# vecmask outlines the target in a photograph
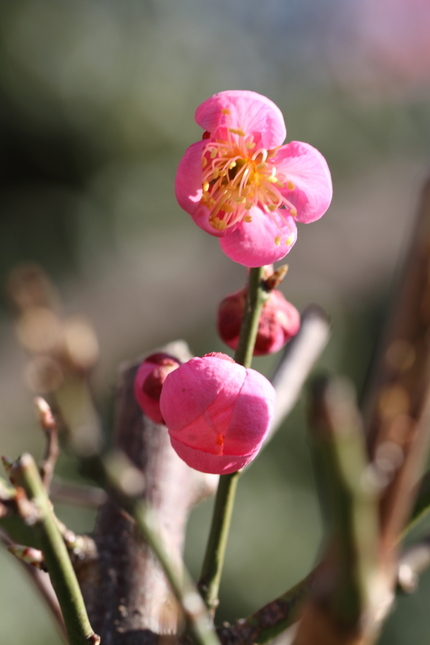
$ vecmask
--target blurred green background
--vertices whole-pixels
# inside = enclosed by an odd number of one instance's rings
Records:
[[[389,297],[393,276],[406,244],[422,184],[428,173],[430,142],[430,8],[427,0],[291,0],[179,0],[4,0],[0,4],[0,282],[4,285],[8,272],[20,261],[36,261],[58,283],[67,313],[83,313],[94,322],[102,353],[93,381],[101,408],[108,410],[118,362],[176,338],[186,338],[195,354],[225,349],[215,335],[214,318],[218,300],[243,285],[246,273],[220,253],[217,241],[201,232],[175,203],[173,185],[176,166],[185,148],[202,135],[193,118],[195,107],[213,93],[227,89],[250,89],[269,96],[284,112],[290,140],[306,140],[322,151],[332,170],[335,194],[331,209],[320,222],[299,228],[299,240],[288,259],[290,270],[282,290],[299,309],[313,300],[325,306],[333,320],[333,336],[319,366],[348,375],[361,391]],[[222,589],[220,620],[246,615],[285,590],[308,572],[318,554],[322,533],[306,437],[305,396],[286,424],[241,480]],[[0,304],[0,452],[14,457],[26,449],[40,457],[44,445],[35,423],[31,397],[23,382],[24,356],[16,342],[5,296]],[[10,554],[0,549],[0,640],[8,645],[48,645],[59,641],[50,619]],[[428,644],[427,609],[430,597],[430,576],[424,574],[417,594],[399,601],[380,641],[385,645]],[[186,558],[194,574],[199,570],[210,513],[210,503],[195,510],[190,522]],[[60,507],[57,512],[76,530],[91,530],[94,514]],[[58,473],[73,478],[73,464],[63,456]],[[274,360],[259,360],[256,367],[269,374]]]

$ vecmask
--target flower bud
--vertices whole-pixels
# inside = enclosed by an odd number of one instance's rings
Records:
[[[224,354],[214,353],[190,360],[168,375],[162,389],[160,400],[160,409],[168,429],[172,445],[179,456],[190,466],[202,472],[217,474],[227,474],[239,470],[255,458],[268,431],[274,412],[275,392],[269,381],[257,371],[243,367]]]
[[[135,398],[144,413],[152,420],[157,423],[164,423],[160,408],[159,402],[163,384],[168,374],[179,367],[180,362],[175,358],[165,353],[160,352],[147,357],[140,365],[135,376],[134,387]]]
[[[292,304],[288,302],[280,291],[273,289],[269,294],[267,299],[262,308],[254,350],[254,355],[264,355],[276,352],[292,338],[298,331],[300,327],[300,314]],[[231,348],[235,350],[238,346],[240,331],[246,303],[246,289],[242,289],[227,297],[219,304],[217,325],[219,335],[224,342]]]

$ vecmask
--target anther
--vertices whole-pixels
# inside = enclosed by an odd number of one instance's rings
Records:
[[[246,136],[246,134],[243,130],[234,128],[229,128],[229,132],[236,134],[240,136]]]
[[[279,246],[281,242],[281,238],[279,235],[275,237],[275,241],[274,239],[276,245]]]

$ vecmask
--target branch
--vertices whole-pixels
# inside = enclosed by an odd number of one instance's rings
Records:
[[[330,322],[324,310],[316,305],[310,305],[303,312],[301,318],[301,326],[299,332],[287,345],[271,380],[277,394],[276,401],[275,413],[270,432],[266,438],[265,443],[269,441],[298,400],[304,384],[310,372],[326,345],[330,334]]]
[[[141,535],[148,543],[160,562],[178,601],[180,604],[195,640],[198,645],[220,645],[205,605],[186,569],[182,565],[182,563],[174,560],[166,547],[166,540],[159,525],[155,513],[138,497],[142,494],[145,484],[144,479],[141,474],[124,456],[117,454],[109,457],[105,462],[107,481],[123,506],[135,520]]]
[[[136,530],[136,522],[121,506],[112,490],[108,490],[108,501],[100,508],[93,536],[99,553],[99,559],[78,575],[92,624],[103,640],[109,643],[114,637],[116,645],[152,645],[159,642],[160,635],[176,635],[181,626],[182,614],[167,578],[147,539],[143,540]],[[114,442],[115,449],[124,452],[144,478],[145,486],[140,495],[140,501],[153,510],[165,542],[165,547],[173,561],[181,563],[186,520],[191,508],[198,502],[214,492],[218,477],[197,472],[186,465],[173,450],[165,427],[154,423],[144,416],[135,400],[133,388],[135,372],[141,362],[137,361],[122,367],[117,392],[117,409]],[[183,361],[190,359],[189,350],[183,341],[165,346],[161,349]],[[103,472],[94,460],[88,459],[87,474],[103,479]]]
[[[303,601],[308,595],[314,583],[317,569],[315,570],[289,590],[247,618],[239,620],[233,625],[224,625],[216,630],[223,645],[248,645],[253,642],[263,645],[282,633],[286,629],[292,625],[298,618],[298,610]]]

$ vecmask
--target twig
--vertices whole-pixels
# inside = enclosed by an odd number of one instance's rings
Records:
[[[51,505],[33,458],[28,454],[24,454],[18,461],[14,469],[14,474],[27,493],[30,499],[37,507],[39,515],[34,524],[34,529],[38,536],[48,569],[51,581],[56,593],[62,612],[70,645],[97,645],[100,641],[99,637],[94,633],[89,622],[79,586],[65,545],[52,512]]]
[[[218,594],[228,537],[237,483],[240,471],[234,473],[221,476],[218,487],[209,535],[198,585],[201,594],[212,615],[214,615],[218,604]],[[263,283],[264,267],[250,269],[244,317],[242,323],[238,347],[235,353],[235,361],[246,367],[250,367],[257,333],[260,314],[267,295]]]
[[[247,618],[239,620],[234,624],[221,626],[217,631],[223,645],[248,645],[252,643],[265,644],[280,634],[297,620],[299,607],[307,596],[312,588],[318,569],[317,568],[288,591],[269,603]]]
[[[40,397],[36,397],[34,401],[40,424],[45,434],[47,441],[46,449],[44,459],[40,466],[40,473],[42,481],[48,493],[49,493],[51,483],[56,463],[59,456],[58,427],[50,407],[46,401]]]

